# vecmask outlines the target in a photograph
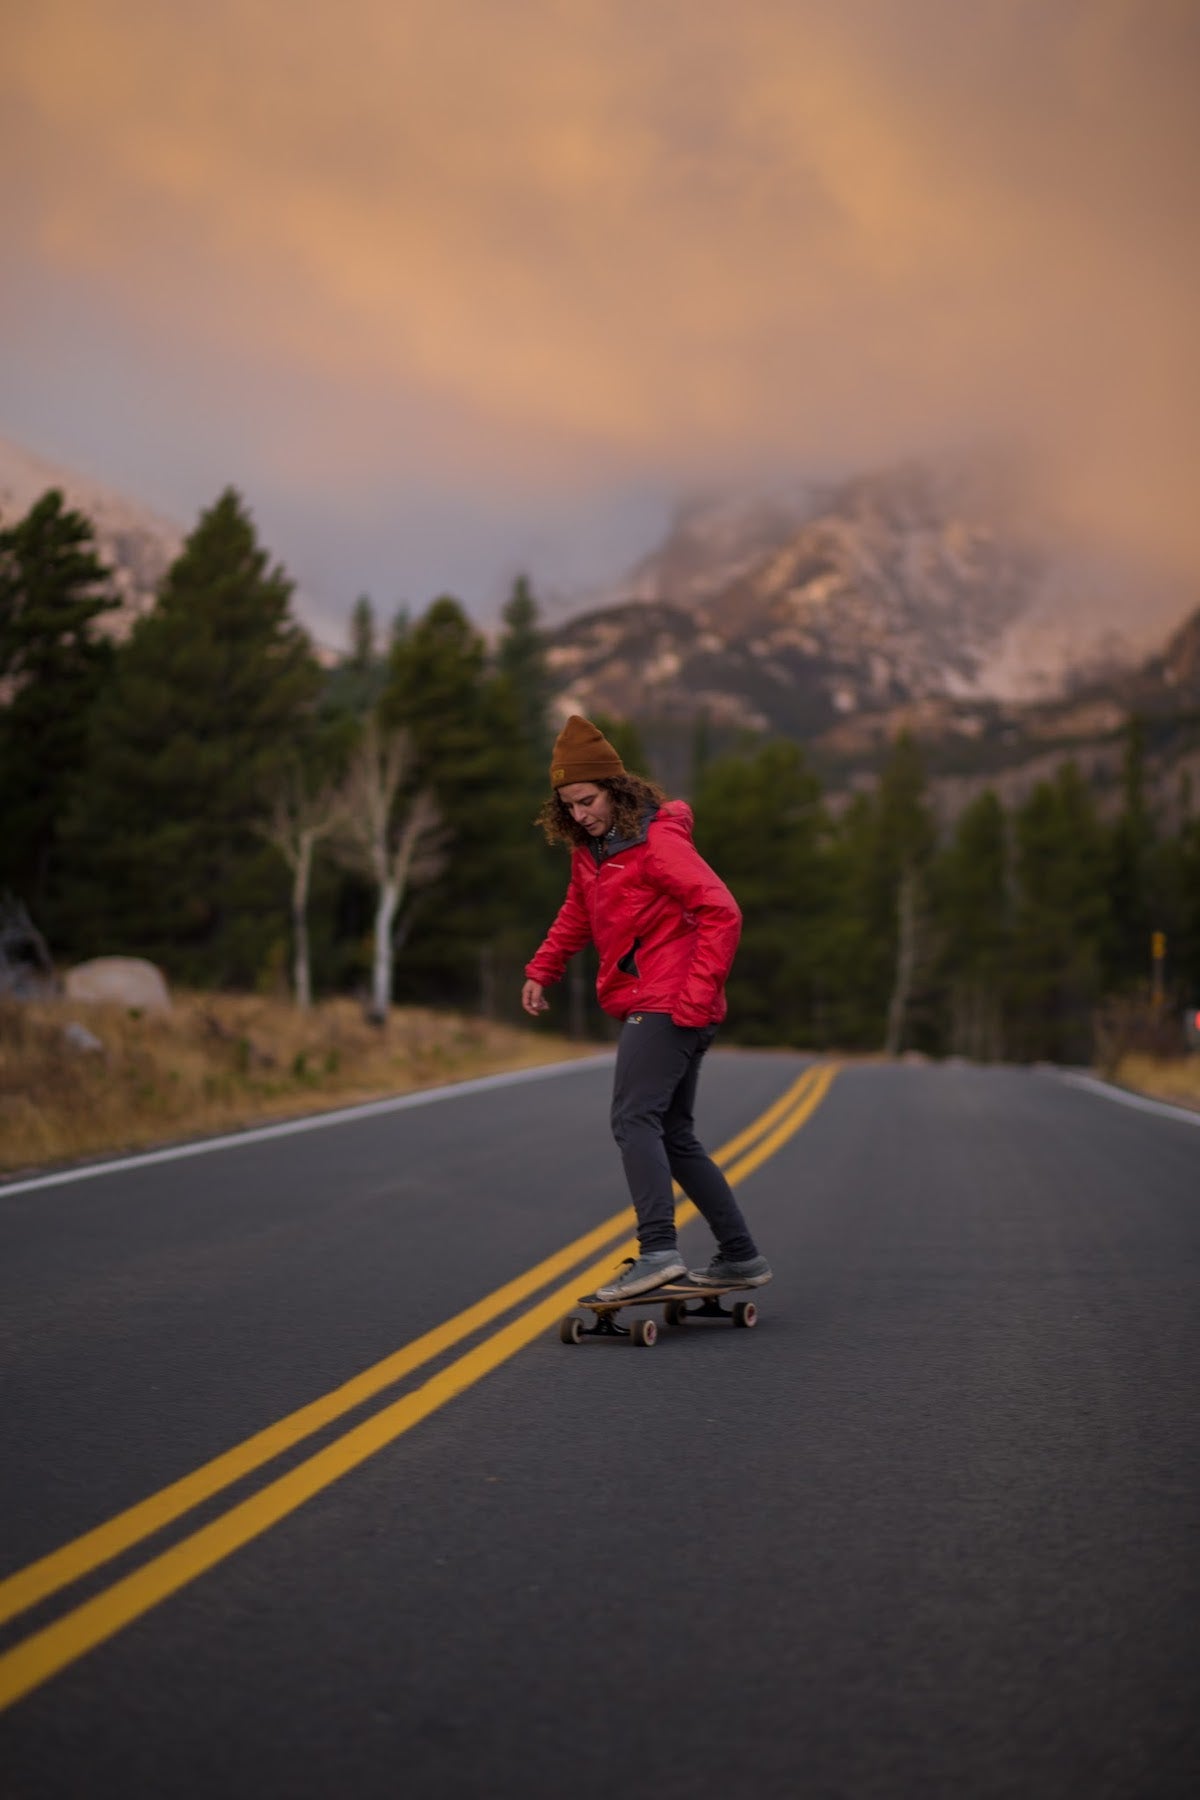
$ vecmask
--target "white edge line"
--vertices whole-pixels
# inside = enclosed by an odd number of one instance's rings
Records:
[[[1184,1107],[1136,1094],[1094,1077],[1065,1071],[1056,1071],[1057,1078],[1074,1085],[1096,1093],[1108,1099],[1135,1109],[1154,1113],[1196,1126],[1200,1126],[1200,1112]]]
[[[272,1124],[90,1164],[43,1175],[0,1184],[0,1200],[17,1193],[75,1182],[333,1126],[465,1096],[494,1089],[600,1067],[612,1063],[616,1052],[606,1053],[486,1076]]]

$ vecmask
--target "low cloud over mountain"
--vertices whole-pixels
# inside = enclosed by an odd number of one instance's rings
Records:
[[[559,709],[629,716],[640,722],[676,781],[684,777],[684,744],[698,719],[726,740],[740,732],[781,734],[808,743],[827,761],[845,768],[872,762],[897,730],[908,727],[938,747],[943,761],[979,762],[983,745],[1019,758],[1045,745],[1112,733],[1132,706],[1170,707],[1188,690],[1181,626],[1196,598],[1180,585],[1166,586],[1141,570],[1097,566],[1032,527],[1010,472],[992,461],[910,463],[819,490],[699,502],[681,511],[663,544],[596,606],[554,631],[550,652]]]
[[[691,717],[699,711],[753,729],[806,735],[847,716],[940,699],[1023,701],[1063,695],[1099,671],[1128,666],[1157,646],[1187,607],[1182,590],[1149,589],[1145,576],[1128,592],[1021,523],[1009,489],[980,467],[913,463],[818,491],[697,503],[681,511],[665,541],[594,609],[564,625],[555,635],[552,659],[565,699],[603,710]]]

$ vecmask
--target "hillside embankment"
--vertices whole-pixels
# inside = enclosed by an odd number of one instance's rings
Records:
[[[0,1172],[9,1173],[109,1152],[126,1151],[595,1052],[600,1046],[472,1017],[399,1007],[382,1028],[367,1021],[360,1006],[348,999],[324,1001],[305,1013],[272,999],[248,995],[176,993],[169,1012],[65,1001],[0,1003]]]
[[[1200,1110],[1200,1053],[1184,1057],[1161,1058],[1131,1053],[1122,1058],[1110,1077],[1120,1085],[1140,1093]]]
[[[355,1001],[326,1000],[304,1013],[278,1001],[257,996],[177,993],[170,1012],[142,1012],[115,1005],[81,1005],[77,1002],[0,1003],[0,1175],[98,1155],[139,1149],[467,1079],[593,1053],[601,1046],[461,1015],[397,1007],[384,1028],[370,1024]],[[1161,1059],[1129,1053],[1105,1073],[1123,1087],[1200,1109],[1200,1056]]]

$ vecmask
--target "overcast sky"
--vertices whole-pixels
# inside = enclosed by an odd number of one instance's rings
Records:
[[[7,205],[0,297],[0,432],[143,499],[187,525],[228,480],[242,488],[272,549],[319,604],[327,634],[365,588],[384,610],[450,589],[486,618],[522,566],[548,591],[613,577],[657,538],[672,496],[700,487],[835,472],[1002,435],[1026,446],[1047,511],[1099,542],[1200,574],[1197,134],[1200,6],[1189,0],[462,0],[5,0],[0,122]]]

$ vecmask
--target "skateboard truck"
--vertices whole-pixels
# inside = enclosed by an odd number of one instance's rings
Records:
[[[633,1296],[605,1302],[592,1295],[580,1297],[579,1303],[592,1313],[594,1322],[587,1325],[579,1314],[569,1314],[560,1321],[559,1336],[564,1344],[580,1343],[586,1336],[631,1338],[635,1345],[650,1347],[657,1341],[660,1329],[652,1317],[636,1317],[628,1328],[616,1323],[615,1315],[626,1307],[656,1305],[663,1306],[663,1323],[669,1327],[681,1327],[689,1317],[727,1319],[736,1327],[751,1328],[757,1324],[757,1307],[753,1301],[739,1299],[730,1309],[721,1304],[722,1295],[748,1285],[743,1283],[714,1287],[688,1282],[669,1282],[658,1288]]]
[[[627,1337],[631,1335],[631,1328],[622,1326],[616,1323],[611,1313],[597,1310],[595,1314],[595,1322],[589,1326],[582,1326],[581,1335]]]

